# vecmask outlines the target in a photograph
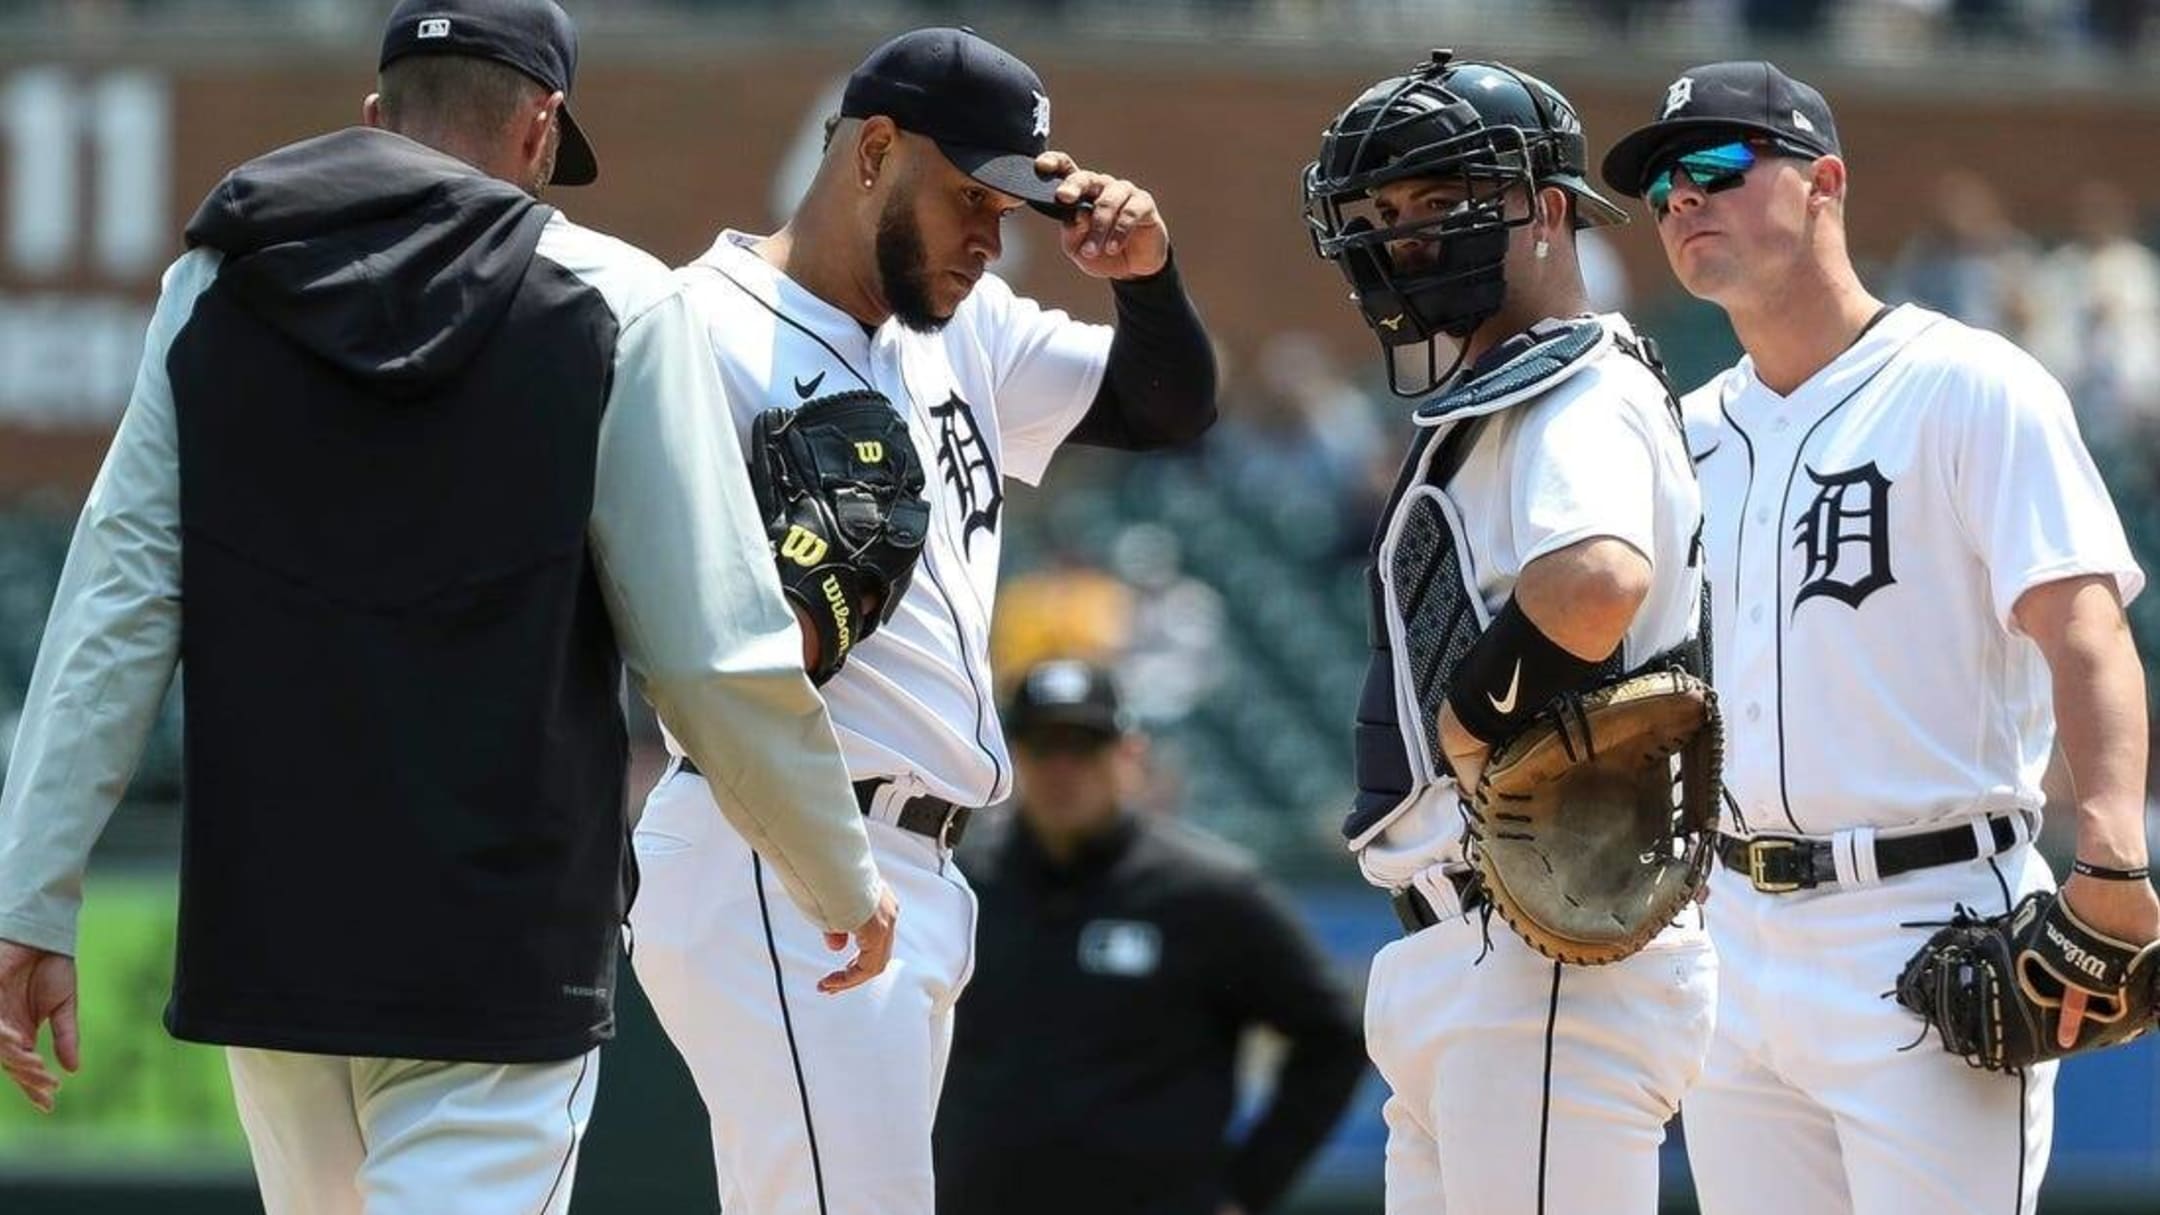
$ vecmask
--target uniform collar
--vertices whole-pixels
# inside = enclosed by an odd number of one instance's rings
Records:
[[[1915,305],[1905,304],[1893,308],[1846,349],[1788,395],[1781,397],[1760,382],[1751,357],[1744,357],[1738,366],[1740,376],[1730,404],[1736,413],[1792,411],[1811,414],[1845,399],[1919,334],[1944,318],[1939,314]]]
[[[810,329],[829,342],[845,339],[853,349],[864,349],[895,323],[890,320],[873,332],[841,308],[816,295],[756,253],[752,247],[766,236],[725,228],[710,247],[690,264],[714,269],[776,305],[789,319]]]

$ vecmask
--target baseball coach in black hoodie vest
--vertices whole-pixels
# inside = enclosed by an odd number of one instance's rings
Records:
[[[625,808],[627,747],[617,691],[624,664],[707,779],[732,786],[718,802],[837,951],[856,938],[855,958],[819,985],[831,992],[882,970],[897,913],[877,874],[830,722],[808,679],[746,476],[734,428],[704,335],[665,266],[635,249],[571,223],[532,192],[595,179],[595,158],[565,105],[577,53],[570,19],[550,0],[407,0],[391,16],[364,125],[284,148],[238,168],[203,202],[165,279],[130,402],[75,532],[0,799],[0,1065],[37,1106],[50,1109],[58,1082],[35,1047],[47,1022],[61,1068],[80,1063],[73,956],[86,857],[132,774],[175,665],[184,668],[186,787],[176,974],[165,1024],[179,1038],[228,1046],[237,1103],[270,1215],[521,1215],[566,1211],[600,1043],[612,1033],[617,939],[634,883]]]

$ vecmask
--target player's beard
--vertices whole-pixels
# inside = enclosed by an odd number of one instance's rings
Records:
[[[933,334],[942,330],[951,318],[936,315],[929,290],[930,275],[922,236],[905,191],[895,190],[879,216],[875,244],[880,286],[892,315],[903,327],[919,333]]]

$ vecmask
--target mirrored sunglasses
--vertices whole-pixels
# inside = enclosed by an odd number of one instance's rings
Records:
[[[1756,165],[1760,159],[1756,150],[1746,142],[1738,140],[1683,154],[1651,175],[1642,196],[1654,213],[1661,216],[1666,212],[1675,183],[1675,173],[1683,172],[1704,194],[1713,194],[1740,185],[1747,171]]]

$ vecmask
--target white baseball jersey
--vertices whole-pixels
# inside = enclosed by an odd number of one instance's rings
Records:
[[[891,620],[858,646],[823,692],[854,778],[890,778],[867,823],[874,857],[902,907],[890,964],[874,981],[833,997],[815,992],[815,979],[838,964],[817,926],[774,897],[776,874],[714,810],[717,789],[678,769],[655,788],[634,836],[644,884],[632,912],[637,972],[659,1020],[689,1066],[709,1111],[719,1200],[730,1215],[934,1215],[931,1134],[956,1003],[973,967],[975,898],[941,842],[897,828],[888,817],[905,798],[926,794],[977,807],[1006,797],[1012,775],[988,670],[988,632],[999,567],[1004,477],[1035,483],[1097,395],[1113,333],[1017,297],[997,276],[985,275],[939,334],[917,334],[892,321],[870,330],[751,252],[755,238],[730,230],[681,275],[706,324],[736,419],[745,436],[758,413],[850,389],[878,390],[907,421],[926,471],[932,526],[912,583]]]
[[[2011,614],[2028,588],[2080,574],[2113,576],[2126,603],[2144,584],[2111,501],[2079,436],[2063,389],[2032,359],[2003,338],[1911,305],[1885,316],[1856,343],[1787,397],[1765,388],[1747,359],[1688,396],[1684,404],[1708,510],[1716,681],[1727,724],[1725,780],[1740,820],[1727,829],[1822,834],[1850,827],[1894,828],[2014,807],[2037,809],[2053,737],[2049,673],[2037,647],[2017,631]]]
[[[1488,420],[1445,490],[1422,485],[1405,496],[1438,495],[1458,533],[1481,627],[1505,606],[1524,567],[1539,558],[1594,537],[1619,539],[1646,557],[1653,567],[1653,587],[1624,636],[1621,658],[1628,670],[1693,638],[1699,624],[1702,571],[1694,550],[1702,520],[1698,488],[1663,383],[1642,363],[1613,346],[1609,338],[1602,349],[1585,357],[1590,363],[1534,401],[1502,410]],[[1436,756],[1413,759],[1412,778],[1424,786],[1417,798],[1356,840],[1367,879],[1384,888],[1399,888],[1437,862],[1455,859],[1461,825],[1454,782]],[[1381,569],[1387,569],[1407,511],[1398,510],[1382,548]],[[1610,313],[1597,319],[1612,334],[1634,336],[1625,317]],[[1406,741],[1427,749],[1421,728],[1405,728]],[[1428,465],[1443,443],[1435,441],[1424,452]],[[1405,722],[1419,721],[1406,705]]]
[[[1058,445],[1083,417],[1101,383],[1113,331],[1019,297],[995,274],[984,275],[941,333],[919,334],[891,320],[872,330],[794,282],[750,250],[758,238],[731,230],[681,273],[705,318],[744,441],[757,414],[839,391],[868,388],[885,394],[909,424],[926,470],[933,525],[914,579],[892,619],[854,650],[839,674],[822,689],[854,777],[919,778],[920,792],[976,807],[1000,801],[1011,791],[1011,764],[997,713],[988,661],[988,637],[1000,561],[1004,477],[1038,484]]]
[[[1388,945],[1373,959],[1366,1003],[1367,1048],[1388,1086],[1385,1210],[1391,1215],[1497,1211],[1612,1212],[1649,1215],[1659,1204],[1658,1146],[1684,1092],[1700,1072],[1711,1029],[1717,963],[1693,907],[1644,950],[1610,967],[1568,967],[1536,954],[1505,928],[1462,912],[1446,873],[1461,867],[1459,794],[1429,752],[1428,709],[1400,692],[1410,677],[1408,630],[1392,566],[1422,499],[1438,502],[1481,628],[1506,604],[1523,569],[1537,559],[1591,538],[1618,538],[1651,561],[1654,585],[1622,640],[1622,663],[1632,669],[1695,638],[1701,617],[1700,499],[1678,419],[1660,378],[1615,343],[1634,336],[1623,317],[1605,314],[1597,342],[1558,378],[1506,395],[1517,402],[1490,413],[1445,487],[1427,485],[1424,470],[1391,515],[1380,551],[1404,745],[1410,754],[1411,796],[1350,839],[1367,880],[1385,888],[1415,887],[1433,907],[1439,921]],[[1444,433],[1426,446],[1420,461],[1429,470],[1444,443]]]

